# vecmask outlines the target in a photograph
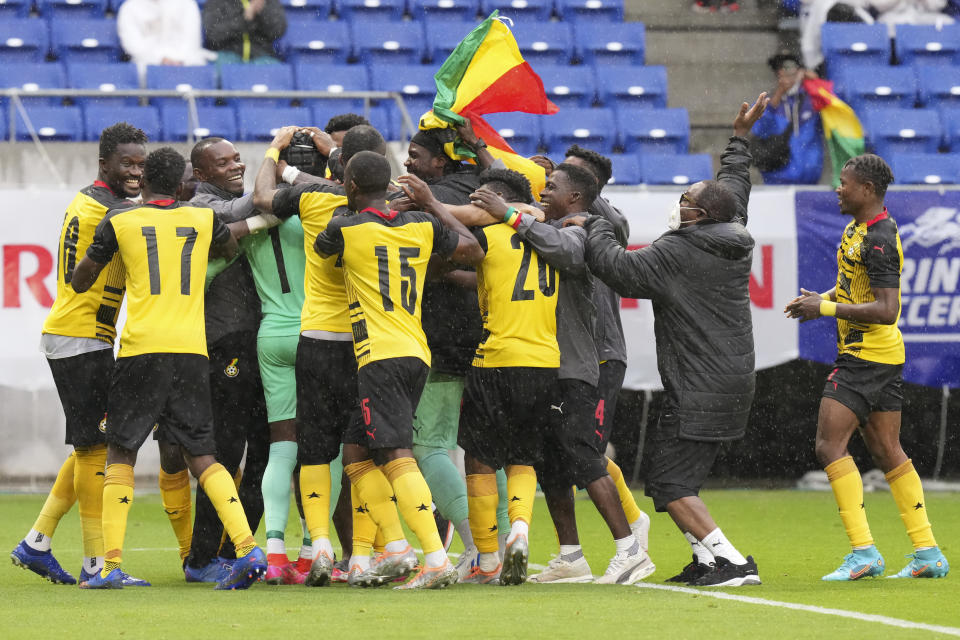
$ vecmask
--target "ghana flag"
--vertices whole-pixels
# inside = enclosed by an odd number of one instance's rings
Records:
[[[840,173],[846,161],[853,157],[863,154],[865,150],[862,126],[853,109],[834,94],[832,82],[819,79],[805,79],[803,88],[811,97],[813,108],[819,112],[831,159],[833,174],[833,187],[838,186]]]
[[[547,98],[540,78],[523,58],[511,32],[495,11],[469,33],[458,45],[434,75],[437,91],[432,114],[426,114],[420,121],[420,128],[453,127],[463,124],[465,119],[469,119],[476,134],[486,142],[491,155],[504,161],[507,166],[527,176],[537,196],[545,181],[545,175],[541,167],[514,152],[507,142],[482,118],[484,114],[516,111],[534,114],[555,114],[559,108]],[[447,151],[451,157],[473,158],[475,154],[461,145],[455,144]]]

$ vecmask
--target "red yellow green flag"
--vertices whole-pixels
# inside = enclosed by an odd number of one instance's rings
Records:
[[[811,97],[813,108],[819,112],[831,160],[833,172],[833,185],[838,187],[840,173],[846,161],[853,157],[863,154],[865,150],[862,126],[854,110],[833,93],[833,82],[819,79],[806,79],[803,87]]]

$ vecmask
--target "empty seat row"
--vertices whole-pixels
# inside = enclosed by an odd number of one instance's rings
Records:
[[[941,148],[954,151],[960,151],[960,106],[931,109],[873,108],[864,109],[859,115],[864,127],[866,142],[881,156],[888,157],[896,153],[935,153]]]
[[[852,69],[847,69],[835,78],[835,88],[839,96],[848,102],[856,110],[873,106],[884,106],[908,108],[916,105],[934,107],[945,105],[960,105],[960,66],[923,65],[894,67],[879,65],[865,65]]]
[[[897,184],[925,184],[929,185],[946,184],[960,184],[960,153],[900,153],[891,155],[888,159]]]
[[[844,69],[865,64],[889,64],[891,60],[891,42],[887,26],[883,24],[855,24],[828,22],[822,26],[821,45],[828,72],[831,76]],[[940,26],[924,25],[896,25],[895,43],[896,59],[902,64],[927,63],[940,64],[960,64],[960,24],[955,23]]]

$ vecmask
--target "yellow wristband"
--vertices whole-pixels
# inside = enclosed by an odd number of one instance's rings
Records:
[[[819,294],[822,299],[827,301],[831,300],[830,294],[828,292],[824,292]]]
[[[838,303],[826,300],[820,302],[819,311],[821,316],[835,316],[836,314],[837,304]]]
[[[271,158],[275,162],[279,161],[280,150],[272,147],[270,147],[266,152],[264,158]]]

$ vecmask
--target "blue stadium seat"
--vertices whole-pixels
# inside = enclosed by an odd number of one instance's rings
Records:
[[[46,106],[28,106],[26,110],[32,124],[41,140],[81,141],[83,137],[83,127],[80,107]],[[16,128],[16,140],[28,140],[32,139],[22,115],[18,113]]]
[[[894,154],[890,159],[890,164],[897,184],[960,184],[960,154],[914,153]]]
[[[574,106],[585,107],[590,107],[595,99],[596,91],[593,69],[587,66],[547,65],[537,65],[535,70],[543,82],[545,92],[550,99],[560,107]]]
[[[612,176],[608,184],[623,185],[635,185],[643,183],[640,161],[638,156],[630,154],[615,154],[608,157],[611,159],[612,171]]]
[[[13,18],[4,15],[0,20],[0,64],[5,64],[9,62],[43,62],[49,47],[49,39],[46,21],[35,18]]]
[[[615,23],[622,23],[624,16],[624,0],[557,0],[556,4],[557,12],[562,20],[582,24],[586,22]]]
[[[52,18],[63,19],[86,18],[103,18],[108,4],[107,0],[36,0],[36,6],[40,15],[48,19]]]
[[[242,105],[237,108],[237,118],[239,141],[271,141],[279,128],[289,125],[304,126],[316,126],[313,114],[310,109],[303,107],[263,107]]]
[[[427,55],[438,68],[463,38],[467,36],[478,24],[477,20],[461,21],[448,20],[442,21],[434,21],[428,20],[425,25],[425,46]]]
[[[424,53],[424,37],[422,25],[414,22],[397,22],[367,20],[350,25],[353,35],[354,51],[361,61],[369,65],[385,63],[394,63],[415,64],[420,63]]]
[[[367,68],[362,65],[344,65],[301,63],[294,66],[296,89],[307,91],[327,91],[339,93],[345,91],[366,91],[371,89]],[[329,114],[354,111],[358,112],[363,109],[364,103],[363,99],[342,98],[344,99],[306,99],[302,101],[305,105],[310,106]]]
[[[217,107],[201,106],[196,109],[198,121],[192,132],[195,139],[211,136],[218,136],[231,140],[235,140],[237,136],[236,117],[234,110],[228,107]],[[166,141],[175,141],[180,142],[188,140],[191,126],[188,117],[188,111],[186,105],[169,104],[161,107],[162,139]]]
[[[960,67],[949,67],[941,65],[918,65],[915,69],[917,73],[919,99],[921,104],[928,107],[951,106],[960,106]]]
[[[574,41],[577,49],[577,55],[587,64],[624,64],[643,65],[645,56],[645,27],[643,23],[633,22],[619,24],[585,23],[576,25]]]
[[[3,103],[0,103],[0,140],[7,140],[10,138],[9,121],[6,108]]]
[[[15,18],[25,18],[29,15],[33,0],[4,0],[0,5],[0,21],[4,21]]]
[[[527,20],[516,24],[512,31],[522,55],[536,69],[542,64],[565,64],[571,61],[574,49],[572,43],[572,32],[569,24],[556,22],[538,23]]]
[[[886,25],[878,24],[874,25],[827,22],[822,27],[821,35],[823,55],[826,61],[827,70],[831,78],[836,76],[844,67],[871,64],[883,65],[889,64],[891,47]]]
[[[646,184],[659,185],[687,185],[712,178],[712,161],[709,154],[687,154],[669,155],[645,154],[640,157],[641,173]]]
[[[300,62],[323,63],[333,62],[344,64],[351,54],[351,40],[348,26],[345,22],[337,21],[300,21],[288,23],[287,30],[280,41],[280,47],[288,61],[294,63]]]
[[[553,10],[553,0],[482,0],[481,15],[489,15],[495,9],[499,10],[501,16],[507,17],[517,22],[534,21],[546,22],[550,17]]]
[[[944,129],[943,134],[943,143],[944,147],[952,152],[960,152],[960,106],[946,106],[939,109],[941,120]]]
[[[86,141],[98,141],[103,129],[121,121],[125,121],[143,130],[151,142],[161,140],[161,126],[159,112],[154,106],[101,106],[89,105],[84,108],[84,114]]]
[[[542,122],[553,117],[515,112],[491,114],[484,117],[487,121],[514,150],[521,155],[528,157],[537,153],[542,138],[541,127]]]
[[[281,0],[281,3],[284,7],[288,22],[288,29],[291,27],[304,21],[320,21],[327,20],[331,11],[332,4],[331,0]]]
[[[431,109],[436,95],[436,86],[433,76],[435,68],[429,65],[398,65],[382,64],[373,66],[371,70],[371,86],[372,90],[395,91],[403,94],[405,105],[411,118],[417,120],[422,114]]]
[[[624,108],[617,111],[622,146],[627,153],[641,152],[649,154],[684,154],[688,151],[690,131],[689,115],[685,108],[654,109],[644,108]]]
[[[109,92],[117,90],[136,90],[140,89],[137,67],[132,63],[104,63],[74,62],[68,61],[66,66],[68,83],[72,89],[98,89],[104,92]],[[80,97],[74,98],[74,102],[80,106],[93,105],[138,105],[138,97],[105,97]]]
[[[361,114],[365,116],[374,128],[376,128],[387,141],[399,140],[399,128],[396,123],[396,115],[395,110],[382,106],[376,106],[369,109],[369,111]],[[408,139],[403,141],[408,142]]]
[[[960,64],[960,24],[942,25],[939,29],[932,25],[897,25],[895,44],[897,56],[901,64],[928,63],[949,65],[954,64]]]
[[[220,66],[221,86],[222,90],[243,91],[250,91],[266,95],[274,91],[291,91],[294,87],[292,67],[278,64],[264,65],[230,64]],[[242,104],[252,106],[288,106],[291,98],[229,98],[226,103],[234,105]]]
[[[648,66],[642,67],[600,64],[596,67],[597,91],[600,102],[605,106],[628,107],[637,106],[665,108],[667,103],[667,75],[666,68],[662,66]]]
[[[52,50],[59,60],[70,60],[74,62],[118,62],[122,53],[118,39],[115,20],[83,18],[56,18],[51,21],[51,32]]]
[[[476,22],[479,8],[479,0],[410,0],[408,4],[410,12],[414,20],[431,22],[454,21],[471,21]]]
[[[212,90],[217,89],[217,82],[216,67],[212,65],[202,66],[181,66],[151,65],[146,68],[146,89],[176,90],[182,93],[189,90]],[[180,98],[152,98],[151,103],[158,106],[169,104],[184,104],[184,100]],[[213,106],[216,98],[196,98],[196,104],[206,106]]]
[[[917,82],[913,69],[906,67],[894,67],[883,65],[863,65],[848,69],[843,73],[842,96],[856,111],[864,108],[885,107],[912,108],[917,100]]]
[[[18,88],[26,92],[34,91],[40,89],[61,89],[66,87],[66,80],[63,67],[60,63],[27,62],[29,63],[12,63],[4,65],[3,71],[0,75],[0,88]],[[36,97],[20,96],[25,103],[32,104],[57,105],[62,103],[62,97]]]
[[[392,20],[399,21],[403,16],[405,5],[405,0],[336,0],[336,10],[340,18],[351,22],[356,21],[364,22],[368,20]]]
[[[597,150],[598,152],[610,154],[616,141],[616,127],[612,110],[604,108],[568,108],[543,119],[542,124],[545,143],[551,153],[563,152],[569,145],[574,143]]]
[[[937,112],[932,109],[910,109],[876,108],[863,111],[862,121],[865,128],[867,141],[871,144],[877,154],[886,157],[893,153],[908,152],[918,152],[935,153],[939,147],[942,135],[942,130]]]

